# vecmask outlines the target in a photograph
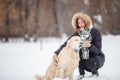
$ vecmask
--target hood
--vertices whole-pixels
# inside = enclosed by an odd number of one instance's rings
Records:
[[[79,18],[83,19],[85,21],[87,29],[88,27],[89,29],[92,24],[92,21],[90,17],[86,14],[80,12],[75,14],[74,13],[72,20],[72,25],[75,31],[76,31],[80,30],[78,29],[76,24],[76,20]]]

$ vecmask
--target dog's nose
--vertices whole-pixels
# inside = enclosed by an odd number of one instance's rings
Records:
[[[83,44],[81,41],[79,47],[82,48]]]
[[[80,48],[82,48],[82,45],[79,45]]]

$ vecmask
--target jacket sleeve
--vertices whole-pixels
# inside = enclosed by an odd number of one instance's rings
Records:
[[[102,43],[101,45],[102,41],[101,38],[102,40],[100,32],[97,30],[91,35],[95,35],[92,42],[90,47],[89,48],[90,52],[94,53],[95,54],[100,54],[101,53],[101,49]]]
[[[69,36],[67,40],[61,45],[59,49],[57,49],[54,53],[58,55],[63,48],[64,47],[66,46],[68,40],[72,37],[76,35],[76,33],[73,33],[73,34]]]

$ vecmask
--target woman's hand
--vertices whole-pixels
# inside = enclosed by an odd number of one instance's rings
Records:
[[[91,45],[90,41],[83,41],[83,45],[81,46],[86,47],[90,47]]]

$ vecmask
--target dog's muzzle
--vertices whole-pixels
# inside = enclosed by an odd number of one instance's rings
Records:
[[[78,49],[74,49],[74,52],[77,53],[80,51]]]
[[[75,45],[73,48],[75,53],[78,53],[81,48],[83,47],[83,43],[81,42],[80,41],[79,45]]]

